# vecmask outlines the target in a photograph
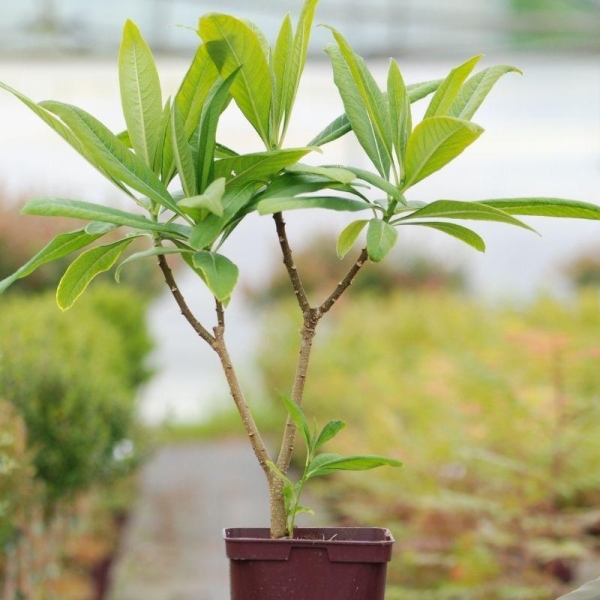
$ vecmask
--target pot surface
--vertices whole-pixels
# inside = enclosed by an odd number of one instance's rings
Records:
[[[378,528],[298,528],[294,539],[271,540],[269,528],[237,529],[224,530],[227,555],[230,560],[231,600],[384,600],[387,563],[390,559],[394,540],[389,530]]]

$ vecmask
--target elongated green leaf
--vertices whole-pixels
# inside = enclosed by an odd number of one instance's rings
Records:
[[[159,127],[158,140],[155,155],[153,170],[157,175],[161,175],[167,169],[167,163],[173,161],[171,143],[169,141],[169,150],[170,154],[165,154],[165,149],[167,145],[167,139],[169,136],[170,123],[172,106],[170,96],[165,103]],[[166,178],[163,178],[163,181],[168,183]]]
[[[122,226],[127,226],[139,229],[169,234],[185,238],[189,235],[190,228],[186,226],[175,224],[158,223],[141,216],[116,209],[82,201],[54,198],[41,198],[28,201],[21,211],[22,214],[32,215],[65,217],[109,223]]]
[[[193,251],[180,248],[166,247],[153,247],[147,250],[138,252],[131,255],[122,261],[117,268],[115,272],[115,280],[120,283],[120,275],[123,268],[128,264],[134,261],[157,256],[162,255],[174,254],[193,253]]]
[[[600,207],[594,204],[573,200],[559,198],[541,197],[531,197],[527,198],[516,198],[494,199],[478,201],[478,203],[494,208],[499,209],[511,215],[524,215],[550,217],[587,219],[596,220],[600,219]]]
[[[406,157],[407,145],[409,137],[412,131],[412,119],[410,107],[410,101],[406,87],[399,68],[397,62],[392,60],[390,64],[388,76],[388,90],[387,95],[390,114],[390,128],[392,140],[395,148],[401,173],[404,174],[404,166]]]
[[[4,83],[0,82],[0,88],[4,89],[12,94],[21,101],[66,141],[87,161],[105,177],[122,191],[135,200],[133,194],[119,181],[110,175],[98,162],[90,151],[85,147],[74,133],[63,123],[50,112],[24,95]]]
[[[272,142],[279,143],[280,128],[288,105],[287,100],[288,94],[292,91],[290,88],[290,80],[292,76],[293,52],[294,39],[292,22],[289,13],[284,19],[278,36],[272,57],[272,61],[273,95],[271,113],[272,113],[271,128],[271,134]]]
[[[534,231],[531,227],[507,213],[497,208],[477,202],[470,202],[451,200],[440,200],[433,202],[409,215],[402,218],[400,222],[414,219],[443,217],[442,218],[486,221],[506,223]]]
[[[316,192],[328,188],[332,185],[332,180],[324,178],[316,175],[301,173],[286,172],[276,178],[262,191],[255,198],[256,204],[264,199],[274,197],[287,197]]]
[[[297,162],[310,152],[313,148],[296,148],[290,149],[271,151],[242,155],[231,158],[218,160],[215,164],[215,178],[225,177],[230,185],[238,185],[252,181],[267,182],[283,169]]]
[[[437,80],[432,80],[408,85],[407,89],[411,104],[418,101],[437,91],[444,80],[442,78]]]
[[[319,196],[298,197],[276,197],[264,199],[258,203],[258,213],[262,215],[272,214],[288,210],[315,208],[321,208],[331,210],[349,212],[355,212],[374,208],[373,205],[363,201],[339,197]]]
[[[344,113],[338,117],[332,122],[315,137],[311,141],[307,146],[314,146],[319,147],[338,139],[353,130],[348,116]]]
[[[211,247],[230,222],[236,219],[236,217],[252,199],[255,189],[254,184],[246,184],[248,185],[228,189],[222,199],[223,211],[223,216],[219,217],[211,213],[193,228],[189,238],[189,244],[194,248],[198,250]]]
[[[402,204],[406,204],[406,201],[398,188],[397,188],[391,183],[388,180],[368,171],[350,166],[351,167],[344,167],[355,173],[358,178],[374,186],[383,191],[395,200]]]
[[[260,43],[261,48],[266,59],[268,64],[270,60],[271,48],[268,39],[264,32],[260,28],[258,25],[249,19],[245,18],[241,18],[240,21],[247,25],[252,32],[256,35]]]
[[[219,73],[208,52],[206,45],[201,44],[198,49],[177,93],[174,102],[177,106],[182,117],[187,138],[189,140],[198,128],[200,117],[208,94],[219,77]],[[175,170],[170,135],[165,140],[165,145],[163,151],[163,168],[162,173],[163,181],[168,182],[172,179]]]
[[[379,219],[372,219],[369,223],[367,234],[367,250],[369,259],[375,262],[380,262],[389,253],[396,243],[398,238],[398,233],[394,227],[388,223]]]
[[[406,158],[405,175],[403,190],[405,190],[443,167],[459,155],[483,133],[483,128],[470,122],[448,117],[430,117],[417,125],[409,139]]]
[[[368,470],[382,466],[402,467],[402,463],[398,460],[374,455],[356,456],[344,457],[340,455],[331,453],[325,453],[319,455],[313,460],[308,469],[308,479],[329,474],[342,470],[359,471]]]
[[[4,292],[6,289],[16,281],[29,275],[43,265],[68,255],[88,245],[101,237],[107,232],[96,234],[89,234],[83,229],[79,229],[74,231],[58,235],[35,255],[24,265],[11,275],[0,282],[0,293]]]
[[[434,95],[429,105],[424,118],[447,115],[463,84],[483,55],[478,55],[470,59],[464,63],[453,69],[440,86]]]
[[[117,180],[146,195],[159,204],[178,214],[178,209],[165,187],[155,174],[138,156],[133,153],[99,121],[81,109],[70,105],[52,101],[47,101],[39,104],[60,117],[65,124],[70,128],[102,168]]]
[[[240,155],[230,148],[219,143],[216,143],[215,156],[218,158],[230,158],[235,157]]]
[[[407,222],[403,225],[413,225],[426,227],[438,230],[444,233],[460,240],[472,247],[481,252],[485,252],[486,248],[484,240],[476,233],[469,229],[457,224],[441,222],[435,222],[417,223]]]
[[[473,76],[463,85],[448,111],[448,115],[465,120],[470,120],[487,96],[498,80],[504,75],[511,72],[522,74],[520,70],[514,67],[506,65],[498,65],[486,69]]]
[[[231,93],[240,109],[265,143],[269,143],[268,133],[271,99],[271,78],[268,64],[257,36],[245,23],[231,16],[222,14],[211,14],[201,18],[198,33],[207,46],[208,51],[223,79],[229,77],[236,69],[240,69],[240,73],[231,88]]]
[[[302,74],[305,67],[308,48],[314,16],[318,0],[305,0],[298,22],[296,33],[294,37],[292,53],[289,70],[287,74],[285,89],[282,100],[282,109],[284,116],[284,132],[286,131],[291,116],[292,110],[297,94]]]
[[[224,81],[214,85],[206,100],[204,109],[201,116],[197,137],[195,142],[197,158],[197,177],[199,184],[199,192],[203,193],[211,180],[214,170],[217,128],[220,116],[230,97],[230,90],[240,71],[238,67]]]
[[[88,250],[77,257],[64,274],[57,288],[57,305],[64,311],[70,308],[86,289],[89,284],[97,275],[108,270],[112,267],[129,244],[133,241],[133,236],[110,244]]]
[[[345,113],[338,117],[306,145],[311,146],[319,146],[334,141],[353,130],[348,117]],[[408,85],[407,88],[410,102],[413,103],[436,91],[443,80],[435,80]]]
[[[176,104],[171,111],[170,125],[171,146],[173,150],[174,159],[185,195],[189,197],[194,196],[197,192],[196,172],[192,156],[192,152],[185,133],[182,117]]]
[[[345,421],[338,420],[334,420],[327,423],[322,430],[314,443],[313,452],[317,451],[325,444],[336,436],[346,425]]]
[[[202,272],[204,281],[211,292],[218,300],[224,303],[228,302],[237,282],[239,273],[238,267],[232,262],[221,254],[207,251],[200,251],[193,254],[193,262],[196,268]]]
[[[156,150],[158,143],[163,110],[161,88],[158,74],[152,53],[150,49],[142,37],[138,28],[131,20],[127,20],[124,27],[123,36],[119,57],[119,77],[122,103],[124,115],[131,143],[137,155],[142,158],[147,166],[153,169]]]
[[[280,392],[279,394],[289,415],[302,438],[305,444],[307,449],[311,449],[311,435],[308,421],[304,413],[298,404],[290,398]]]
[[[339,258],[342,259],[351,249],[362,231],[369,221],[367,220],[357,220],[350,224],[343,230],[338,238],[336,250]]]
[[[325,50],[330,54],[334,71],[334,80],[340,92],[349,119],[357,138],[382,176],[387,179],[392,161],[392,142],[389,130],[389,113],[385,97],[368,70],[362,58],[355,54],[344,38],[336,30],[331,29],[338,45],[338,49],[329,45]]]
[[[351,184],[357,177],[355,173],[347,169],[340,167],[319,167],[297,163],[287,168],[286,170],[291,173],[304,173],[317,175],[343,184]]]

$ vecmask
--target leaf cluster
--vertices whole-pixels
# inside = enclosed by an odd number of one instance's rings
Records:
[[[554,198],[517,198],[471,202],[443,199],[429,203],[407,199],[406,194],[416,184],[447,165],[477,139],[484,129],[470,121],[499,78],[518,69],[505,65],[493,66],[471,75],[481,56],[474,57],[452,70],[445,79],[406,85],[396,61],[390,63],[386,88],[381,90],[365,63],[338,31],[331,29],[335,43],[328,46],[335,81],[346,111],[303,148],[283,148],[306,59],[307,49],[318,0],[306,0],[295,26],[286,15],[273,47],[256,24],[227,14],[211,13],[200,17],[197,31],[202,41],[177,92],[165,100],[153,55],[134,22],[126,21],[118,62],[119,82],[126,130],[116,134],[82,108],[51,100],[37,103],[6,84],[0,86],[20,100],[138,207],[132,212],[65,198],[43,198],[30,201],[23,210],[24,214],[74,218],[88,222],[82,228],[58,235],[15,273],[0,282],[0,292],[43,265],[83,250],[67,268],[58,286],[57,302],[64,311],[73,305],[94,278],[118,264],[117,279],[123,267],[137,260],[179,253],[189,268],[204,282],[219,303],[227,304],[239,277],[238,268],[219,249],[249,213],[272,214],[287,210],[317,208],[349,212],[370,211],[373,216],[352,222],[340,235],[336,250],[344,257],[366,227],[368,258],[376,263],[384,259],[397,241],[400,226],[424,226],[461,240],[481,252],[486,248],[481,236],[455,220],[491,221],[531,229],[516,217],[524,215],[600,219],[600,210],[595,205]],[[377,172],[346,166],[310,166],[300,162],[306,155],[352,130]],[[233,100],[264,143],[265,150],[241,155],[217,142],[217,131],[222,115]],[[422,122],[414,125],[410,104],[432,94]],[[148,248],[126,257],[125,252],[137,238],[146,239]],[[364,193],[364,187],[373,187],[379,197],[371,200]],[[181,189],[174,192],[171,183],[177,177]]]
[[[274,464],[270,461],[269,466],[277,477],[281,479],[283,486],[283,492],[287,517],[287,528],[289,535],[293,537],[297,515],[301,513],[315,514],[310,508],[300,504],[301,496],[308,481],[314,478],[332,474],[341,471],[360,471],[369,470],[382,466],[401,467],[402,463],[395,459],[372,455],[360,455],[344,456],[333,453],[320,453],[321,448],[328,442],[337,436],[346,425],[344,421],[338,420],[329,421],[320,431],[315,419],[312,428],[306,416],[298,404],[286,396],[281,394],[284,405],[296,427],[306,449],[306,456],[303,473],[299,481],[295,483]]]

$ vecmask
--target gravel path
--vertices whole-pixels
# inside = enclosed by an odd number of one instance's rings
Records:
[[[228,600],[228,567],[222,540],[222,528],[234,526],[266,526],[268,522],[268,497],[262,472],[243,441],[228,441],[198,445],[180,445],[163,448],[148,464],[142,474],[140,498],[127,532],[122,551],[113,575],[113,590],[109,600]]]

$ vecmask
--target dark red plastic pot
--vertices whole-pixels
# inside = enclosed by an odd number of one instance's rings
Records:
[[[391,558],[394,540],[389,530],[378,528],[298,528],[294,539],[270,539],[269,530],[265,528],[243,529],[236,528],[224,530],[227,555],[230,561],[231,600],[384,600],[387,565]]]

